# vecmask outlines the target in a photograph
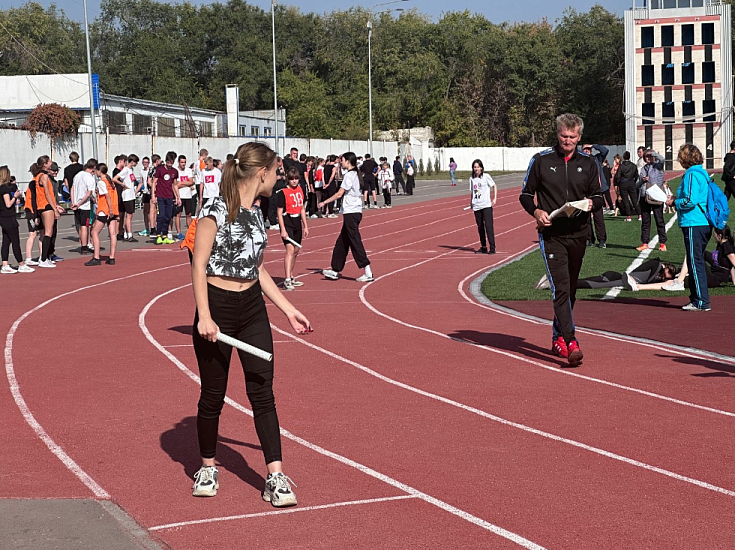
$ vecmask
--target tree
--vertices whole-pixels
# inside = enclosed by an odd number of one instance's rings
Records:
[[[422,157],[419,161],[418,166],[418,174],[422,176],[424,175],[425,171],[423,160],[423,158]]]

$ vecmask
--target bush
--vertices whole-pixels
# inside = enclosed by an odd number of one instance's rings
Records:
[[[439,160],[437,157],[434,161],[434,170],[437,175],[441,173],[440,164]]]
[[[423,163],[423,159],[420,159],[418,165],[418,174],[422,176],[424,175],[425,171],[424,165]]]
[[[431,176],[434,173],[433,164],[431,159],[429,159],[427,163],[427,167],[426,171],[427,175]]]
[[[30,133],[32,139],[35,139],[37,133],[40,132],[47,134],[50,138],[63,138],[72,136],[77,134],[81,122],[81,118],[77,113],[65,106],[55,103],[50,104],[40,104],[32,110],[22,127]]]

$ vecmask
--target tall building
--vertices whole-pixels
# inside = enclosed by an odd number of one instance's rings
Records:
[[[646,3],[625,11],[625,91],[626,147],[633,155],[638,146],[650,147],[664,155],[666,170],[681,170],[676,158],[680,144],[691,141],[701,149],[705,157],[704,168],[720,168],[733,136],[733,94],[731,44],[731,6],[716,0],[638,0]]]

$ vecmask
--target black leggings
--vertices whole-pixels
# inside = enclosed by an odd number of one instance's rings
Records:
[[[635,182],[620,182],[619,187],[619,192],[623,205],[623,212],[626,217],[631,217],[634,211],[637,215],[641,215],[638,197],[638,191]]]
[[[23,258],[20,245],[19,226],[15,218],[10,218],[0,217],[0,226],[2,229],[2,261],[7,262],[9,258],[9,254],[11,245],[12,243],[14,257],[18,263],[23,262]]]
[[[201,392],[198,404],[197,431],[201,458],[215,458],[219,418],[225,399],[232,348],[224,343],[207,341],[200,336],[197,327],[199,319],[196,312],[192,329],[194,349],[199,367],[201,382]],[[271,353],[273,349],[272,335],[265,304],[259,282],[242,292],[227,291],[208,284],[208,294],[210,313],[220,332]],[[266,464],[281,460],[281,444],[278,420],[272,388],[274,371],[273,360],[266,361],[238,350],[245,377],[246,390],[253,412],[255,427],[265,459]]]
[[[493,207],[487,207],[474,212],[478,230],[480,242],[482,248],[488,248],[489,252],[495,252],[495,243],[493,217]]]

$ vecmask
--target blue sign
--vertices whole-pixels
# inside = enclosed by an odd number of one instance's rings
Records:
[[[94,110],[98,110],[100,106],[100,95],[99,78],[99,74],[92,74],[92,89],[94,105]]]

